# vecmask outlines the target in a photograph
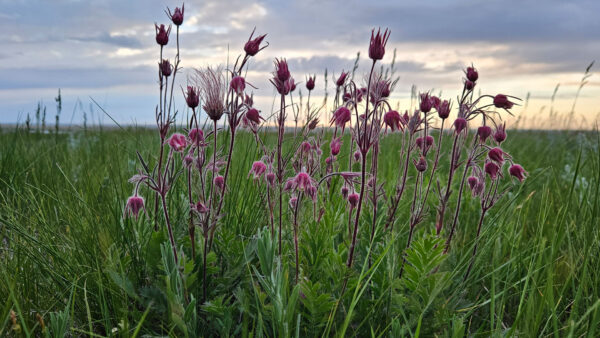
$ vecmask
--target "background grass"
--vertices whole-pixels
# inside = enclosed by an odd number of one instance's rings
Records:
[[[317,224],[305,216],[300,229],[301,284],[293,286],[294,255],[291,224],[287,221],[284,236],[284,252],[280,261],[268,230],[264,188],[246,177],[252,161],[260,157],[251,136],[242,133],[236,145],[225,215],[216,235],[214,249],[208,256],[209,302],[201,304],[193,298],[201,296],[201,256],[191,257],[187,232],[187,199],[183,179],[172,191],[169,204],[177,239],[185,254],[184,268],[179,272],[169,255],[164,226],[155,234],[151,219],[122,219],[123,206],[133,187],[126,181],[138,168],[136,150],[151,159],[158,145],[155,131],[132,128],[121,130],[93,130],[56,134],[28,133],[16,130],[0,134],[0,336],[52,335],[129,336],[144,335],[203,336],[318,336],[322,335],[423,336],[505,335],[530,336],[596,336],[600,330],[600,249],[599,232],[600,152],[597,132],[535,131],[510,131],[504,148],[531,173],[525,184],[515,186],[486,217],[474,268],[469,278],[462,282],[474,243],[479,203],[466,196],[451,254],[441,255],[431,234],[435,215],[429,216],[418,228],[405,278],[397,279],[407,236],[407,199],[402,200],[394,234],[383,233],[381,218],[373,246],[368,241],[369,207],[365,213],[353,272],[346,271],[347,240],[347,212],[339,194],[340,182],[334,179],[329,193],[321,190],[320,205],[325,207],[322,221]],[[389,192],[395,181],[398,159],[399,137],[387,137],[382,145],[380,172]],[[153,205],[153,196],[143,189],[148,205]],[[371,270],[366,260],[368,250],[372,251]],[[342,283],[348,273],[349,282],[344,293]],[[430,199],[431,215],[437,201]],[[306,216],[313,212],[306,206]]]

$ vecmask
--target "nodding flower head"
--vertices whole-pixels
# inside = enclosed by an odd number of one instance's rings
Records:
[[[484,167],[484,171],[489,175],[492,180],[494,180],[498,177],[499,169],[500,169],[498,165],[496,163],[492,162],[487,162]]]
[[[437,109],[438,113],[438,115],[441,119],[445,119],[448,118],[450,111],[450,102],[447,100],[441,101]]]
[[[290,78],[291,75],[288,66],[286,59],[275,59],[274,64],[275,62],[275,70],[274,74],[277,79],[283,83]]]
[[[501,148],[497,147],[493,148],[489,151],[488,156],[490,159],[499,164],[503,163],[504,160],[503,155],[504,153]]]
[[[509,173],[510,175],[515,177],[516,178],[521,182],[525,179],[528,174],[521,165],[517,164],[514,164],[509,167]]]
[[[361,154],[359,150],[356,150],[353,155],[355,163],[356,162],[358,162],[361,158]]]
[[[471,66],[472,67],[467,67],[465,74],[467,79],[472,82],[476,82],[478,78],[478,72],[475,68]]]
[[[433,105],[432,104],[429,93],[421,93],[420,96],[420,105],[419,107],[422,112],[427,113],[430,111]]]
[[[244,103],[249,107],[252,107],[254,102],[253,101],[253,95],[245,95]]]
[[[209,212],[208,206],[207,208],[206,205],[200,201],[196,203],[191,203],[190,208],[191,206],[191,209],[199,214],[205,214]]]
[[[344,199],[346,199],[348,196],[349,192],[349,188],[345,185],[343,186],[342,186],[341,190],[341,194]]]
[[[275,181],[276,177],[274,173],[272,172],[268,172],[265,177],[266,177],[266,180],[269,186],[274,186]]]
[[[173,68],[172,67],[168,59],[163,59],[162,62],[159,63],[159,69],[162,76],[169,77],[172,73]]]
[[[349,73],[347,72],[342,71],[342,72],[336,81],[336,86],[339,87],[343,86],[345,84],[346,80],[347,77]]]
[[[505,140],[507,136],[505,128],[505,122],[504,124],[498,125],[497,126],[496,132],[494,134],[494,140],[499,144],[500,144]]]
[[[184,5],[182,5],[181,9],[177,6],[172,14],[170,10],[169,8],[168,10],[168,16],[172,21],[174,25],[179,26],[183,23],[184,17]]]
[[[291,188],[300,191],[305,191],[311,187],[313,186],[313,180],[307,172],[304,169],[301,171],[294,177],[291,180],[292,183]]]
[[[260,112],[256,109],[255,108],[251,108],[246,112],[245,117],[249,123],[251,123],[255,125],[258,125],[263,118],[260,116]]]
[[[175,133],[171,135],[171,136],[168,140],[169,147],[170,146],[173,150],[174,151],[179,152],[183,151],[186,147],[187,145],[187,141],[185,136],[181,134],[177,133]]]
[[[468,91],[472,91],[475,86],[475,82],[471,81],[467,79],[466,81],[465,79],[465,89]]]
[[[266,48],[266,46],[260,47],[261,44],[263,40],[266,36],[266,34],[262,35],[259,36],[254,39],[252,39],[253,33],[254,35],[254,29],[250,36],[248,41],[245,43],[244,48],[245,53],[250,56],[255,56],[259,51],[265,48]]]
[[[513,107],[514,103],[510,101],[506,95],[502,94],[498,94],[494,97],[493,102],[494,106],[498,108],[506,109],[510,109]]]
[[[456,133],[458,134],[462,132],[462,130],[466,129],[467,125],[467,121],[463,118],[459,117],[454,121],[454,125]]]
[[[145,213],[144,199],[136,194],[135,195],[128,198],[124,212],[124,216],[133,216],[137,221],[140,211],[142,211],[142,209]]]
[[[219,175],[217,175],[213,180],[213,182],[214,186],[220,190],[223,190],[224,186],[224,180],[223,176]]]
[[[427,135],[425,139],[425,143],[423,137],[419,137],[415,140],[417,147],[421,149],[425,155],[434,143],[434,139],[431,135]]]
[[[309,154],[312,149],[312,145],[307,141],[305,141],[301,143],[300,148],[301,153],[305,154]]]
[[[315,85],[315,83],[316,75],[313,76],[308,78],[306,82],[306,87],[308,91],[312,91],[314,89]]]
[[[478,183],[478,178],[474,176],[469,176],[471,177],[468,177],[467,181],[471,190],[473,190],[476,186]]]
[[[423,171],[427,170],[427,162],[426,160],[422,155],[419,160],[420,161],[417,161],[413,160],[415,167],[419,172],[425,172]]]
[[[156,37],[156,41],[159,45],[164,46],[168,44],[170,31],[171,31],[171,27],[170,24],[167,30],[167,27],[166,29],[164,24],[161,24],[159,27],[156,23],[155,25]]]
[[[245,89],[245,80],[243,77],[239,76],[234,76],[236,77],[233,77],[230,83],[230,89],[234,91],[235,93],[242,96]]]
[[[379,28],[376,36],[373,28],[372,32],[369,49],[369,58],[375,61],[383,59],[385,53],[385,49],[390,33],[387,28],[382,35]]]
[[[491,135],[492,131],[491,127],[487,126],[480,126],[477,131],[477,133],[479,137],[481,142],[485,142],[487,138]]]
[[[187,86],[187,92],[185,93],[184,94],[186,102],[189,108],[195,109],[199,104],[199,95],[198,91],[195,87],[191,86]]]
[[[354,209],[358,204],[360,197],[358,193],[354,192],[353,192],[348,195],[347,199],[351,209]]]
[[[197,80],[201,89],[200,93],[202,97],[203,105],[204,110],[211,120],[217,121],[221,118],[225,111],[225,106],[224,102],[226,90],[226,83],[221,68],[206,67],[197,71]]]
[[[330,146],[331,154],[334,156],[338,155],[340,151],[342,143],[340,138],[338,137],[336,138],[335,138],[331,141]]]
[[[384,122],[388,128],[389,127],[392,131],[401,130],[402,126],[401,122],[402,118],[398,112],[394,110],[391,110],[384,114]]]
[[[188,136],[191,141],[192,145],[196,146],[197,145],[202,145],[204,142],[204,137],[203,130],[199,128],[194,128],[189,131]]]
[[[340,106],[334,113],[331,120],[331,124],[335,123],[336,127],[346,128],[345,127],[346,123],[348,123],[351,119],[351,113],[349,109],[343,106]]]
[[[485,177],[481,177],[481,179],[475,176],[470,176],[467,180],[468,183],[472,193],[473,198],[474,197],[479,196],[484,191],[485,185]]]
[[[249,176],[252,174],[255,180],[259,178],[266,172],[267,168],[266,164],[264,162],[260,161],[257,161],[253,162],[252,167],[248,175]]]

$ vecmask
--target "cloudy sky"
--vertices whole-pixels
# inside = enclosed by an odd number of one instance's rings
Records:
[[[352,68],[357,52],[361,53],[360,72],[366,71],[366,58],[371,28],[388,26],[392,32],[384,61],[389,64],[396,48],[396,70],[400,80],[393,96],[402,108],[409,108],[411,85],[454,98],[461,87],[462,68],[473,63],[480,71],[479,89],[484,93],[495,94],[499,92],[531,98],[524,114],[530,120],[548,116],[553,90],[560,83],[554,106],[561,113],[569,113],[584,70],[592,61],[600,59],[600,0],[497,1],[493,0],[347,1],[310,0],[294,1],[208,0],[186,2],[184,24],[181,31],[182,65],[186,71],[211,64],[223,64],[238,54],[253,28],[259,33],[267,33],[268,48],[257,55],[251,64],[247,80],[256,87],[257,100],[263,110],[270,110],[272,89],[267,80],[274,57],[287,57],[294,78],[303,81],[307,73],[317,73],[318,95],[323,92],[323,71],[328,68],[330,76]],[[48,106],[49,121],[54,120],[56,91],[60,88],[64,99],[62,121],[80,123],[84,111],[97,122],[110,123],[110,119],[91,106],[91,96],[119,122],[144,124],[152,121],[157,100],[157,75],[158,49],[154,37],[154,23],[168,23],[163,9],[182,5],[174,1],[72,0],[0,0],[0,74],[0,123],[23,122],[28,113],[32,114],[39,100]],[[600,112],[600,77],[595,73],[600,65],[596,64],[575,108],[577,116],[592,125]],[[177,95],[179,109],[183,109],[183,100]],[[185,85],[185,76],[180,76],[180,85]],[[173,50],[168,48],[167,56],[172,58]]]

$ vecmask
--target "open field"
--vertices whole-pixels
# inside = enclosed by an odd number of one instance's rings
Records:
[[[278,256],[276,240],[271,240],[264,185],[256,184],[247,174],[260,153],[250,133],[241,132],[237,137],[223,217],[207,260],[207,301],[200,305],[202,250],[193,257],[189,246],[187,190],[183,178],[171,190],[168,206],[183,269],[175,268],[164,224],[155,233],[152,217],[123,218],[124,204],[133,187],[127,181],[139,166],[136,149],[153,165],[158,144],[155,130],[129,128],[123,130],[93,131],[45,135],[5,129],[0,138],[0,336],[42,335],[42,317],[48,335],[142,336],[147,335],[196,336],[314,336],[329,335],[418,336],[510,335],[519,336],[597,336],[600,331],[600,247],[599,228],[600,166],[599,135],[595,132],[510,131],[504,146],[531,174],[522,185],[507,181],[513,187],[489,213],[484,223],[474,267],[466,281],[462,281],[473,249],[479,211],[478,202],[467,192],[451,251],[443,255],[434,234],[435,213],[430,213],[417,228],[403,278],[398,277],[407,237],[410,198],[402,200],[393,233],[383,231],[383,217],[378,221],[375,239],[370,243],[370,207],[363,212],[354,266],[349,273],[345,265],[348,249],[346,201],[337,197],[342,178],[332,178],[330,189],[318,198],[325,211],[319,223],[307,216],[299,227],[299,283],[294,283],[294,254],[292,228],[289,213],[284,216],[282,256]],[[398,165],[400,133],[384,138],[378,163],[385,190],[393,189]],[[149,210],[155,200],[147,190],[142,190]],[[340,154],[342,164],[347,160],[347,141]],[[441,177],[447,174],[447,163],[442,161]],[[428,203],[433,210],[438,200],[432,197]],[[274,134],[265,137],[271,144],[277,140]]]

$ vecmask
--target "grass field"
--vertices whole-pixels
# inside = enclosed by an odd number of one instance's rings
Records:
[[[486,218],[473,271],[464,282],[463,277],[471,257],[479,213],[478,203],[467,192],[451,253],[444,255],[434,234],[434,212],[418,226],[408,257],[408,268],[401,280],[398,275],[408,233],[408,199],[401,201],[400,216],[392,234],[384,232],[381,220],[373,244],[369,243],[369,207],[362,217],[355,267],[348,273],[345,262],[348,251],[347,225],[344,201],[329,193],[322,221],[300,223],[300,283],[294,284],[294,254],[291,223],[285,216],[283,254],[280,262],[275,242],[271,238],[263,188],[247,177],[253,160],[261,156],[250,134],[242,133],[237,138],[224,216],[208,258],[208,301],[200,305],[202,252],[191,258],[187,228],[188,205],[184,179],[171,191],[170,208],[177,243],[184,249],[184,267],[180,272],[174,264],[164,225],[155,233],[151,218],[123,218],[123,207],[133,187],[127,181],[139,166],[135,150],[150,159],[158,146],[155,130],[131,129],[42,134],[4,129],[0,136],[0,336],[131,336],[154,335],[185,336],[423,336],[518,336],[593,337],[600,334],[600,152],[597,132],[511,131],[504,146],[531,174],[522,185],[515,184]],[[384,139],[379,169],[387,190],[393,187],[398,160],[398,134]],[[340,191],[340,179],[333,179],[331,191]],[[154,198],[143,189],[149,207]],[[367,262],[367,251],[372,250],[371,261]],[[432,210],[437,200],[430,198]]]

